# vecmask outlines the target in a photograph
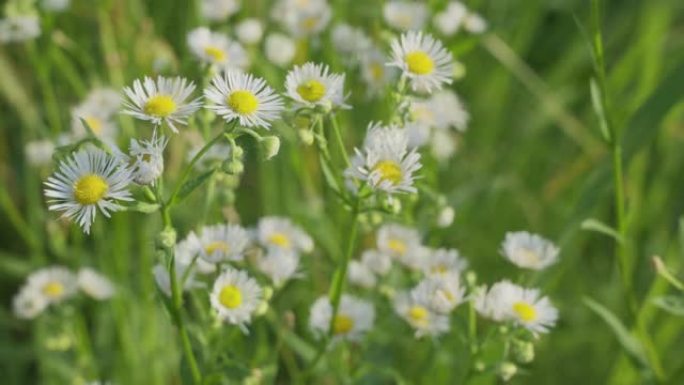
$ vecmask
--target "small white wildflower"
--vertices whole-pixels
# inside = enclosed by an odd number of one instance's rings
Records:
[[[462,3],[458,1],[452,1],[446,6],[445,10],[435,15],[432,22],[440,33],[446,36],[452,36],[461,28],[468,13],[467,7]]]
[[[81,150],[60,162],[58,169],[45,183],[45,195],[49,200],[49,210],[64,211],[63,216],[74,220],[82,227],[84,232],[88,234],[93,223],[98,209],[104,216],[109,217],[110,213],[122,209],[115,201],[132,201],[128,187],[132,179],[131,171],[122,165],[120,160],[96,148]]]
[[[457,306],[463,302],[465,294],[465,288],[460,285],[460,279],[457,272],[450,272],[437,276],[431,276],[423,280],[412,290],[411,294],[417,298],[427,298],[427,303],[430,309],[435,312],[441,314],[448,314]]]
[[[24,149],[26,159],[31,166],[38,167],[50,164],[55,150],[55,144],[50,140],[45,139],[41,140],[37,140],[26,142]]]
[[[265,41],[264,48],[266,58],[274,64],[279,66],[284,67],[290,64],[294,58],[296,51],[295,42],[286,35],[279,33],[273,33],[268,35]]]
[[[344,92],[344,88],[345,74],[331,74],[327,65],[319,64],[308,62],[301,66],[295,66],[288,74],[286,80],[286,87],[288,96],[300,104],[311,107],[318,105],[345,108],[349,107],[343,103],[345,99]]]
[[[130,155],[133,160],[132,169],[133,179],[135,183],[142,185],[148,185],[152,184],[162,175],[164,168],[163,152],[169,140],[164,136],[157,137],[156,129],[151,140],[141,140],[131,139],[129,151]]]
[[[256,261],[257,268],[263,273],[271,279],[276,286],[281,286],[287,281],[297,276],[299,267],[300,257],[298,253],[291,251],[275,250],[271,249],[264,255],[258,257]]]
[[[218,224],[216,225],[203,227],[200,232],[199,237],[195,238],[198,242],[196,245],[197,255],[207,262],[215,264],[215,263],[231,261],[239,261],[243,260],[245,250],[249,243],[249,235],[245,229],[238,225],[234,224]]]
[[[60,303],[67,299],[72,297],[76,294],[78,289],[76,276],[67,268],[59,266],[52,266],[34,271],[27,279],[26,286],[37,292],[44,297],[45,301],[49,304],[55,304]]]
[[[380,252],[376,250],[367,250],[362,253],[361,258],[361,262],[371,271],[376,274],[380,275],[384,275],[388,273],[391,268],[392,264],[391,258],[386,254]]]
[[[220,319],[225,322],[239,326],[243,331],[247,331],[245,324],[250,323],[252,316],[256,311],[262,300],[262,290],[258,283],[245,272],[231,268],[227,268],[214,282],[212,291],[210,297],[211,304]]]
[[[263,35],[263,26],[260,20],[255,18],[248,18],[243,20],[237,25],[236,30],[236,34],[239,40],[244,44],[251,45],[256,44],[262,39]]]
[[[370,302],[357,298],[353,296],[344,294],[341,298],[338,311],[333,321],[333,308],[327,296],[321,297],[315,301],[311,308],[309,324],[311,329],[319,336],[326,336],[330,331],[330,327],[332,322],[332,335],[334,340],[342,340],[359,341],[373,326],[375,315],[375,311],[373,306]]]
[[[419,32],[410,31],[401,35],[400,39],[395,39],[392,43],[392,61],[388,65],[397,67],[402,70],[404,76],[409,79],[413,90],[430,93],[435,89],[440,89],[442,85],[451,83],[453,74],[453,61],[451,53],[445,49],[441,43],[430,35]]]
[[[38,17],[34,15],[26,15],[22,16],[16,16],[0,19],[0,43],[21,42],[37,38],[41,32],[40,23]]]
[[[292,251],[298,253],[310,253],[313,249],[313,241],[310,236],[299,227],[292,223],[289,219],[281,217],[262,217],[258,223],[256,236],[260,244],[268,250],[277,251],[281,250],[286,251]]]
[[[223,21],[237,12],[240,8],[240,0],[201,0],[201,13],[204,18],[210,21]]]
[[[79,289],[92,298],[98,300],[105,300],[111,298],[115,292],[114,286],[108,278],[92,269],[87,267],[85,268],[81,268],[78,272],[77,280]]]
[[[402,1],[392,1],[386,2],[383,8],[383,16],[387,24],[396,29],[401,31],[418,30],[423,29],[427,21],[429,14],[426,4],[415,1]]]
[[[347,277],[350,283],[368,289],[374,288],[378,280],[374,274],[366,265],[358,261],[354,260],[349,263],[348,268],[348,275]]]
[[[213,65],[222,70],[240,70],[246,68],[249,64],[247,53],[240,44],[230,39],[227,35],[217,32],[213,32],[205,27],[199,27],[189,32],[187,38],[187,43],[190,49],[197,58],[203,63]]]
[[[423,268],[423,272],[427,275],[443,275],[453,273],[459,273],[463,271],[467,268],[468,264],[467,260],[460,256],[458,251],[456,249],[452,249],[438,248],[440,249],[429,250],[429,253],[424,261]]]
[[[415,329],[415,336],[419,338],[427,335],[432,336],[436,336],[448,332],[450,327],[448,317],[430,310],[430,296],[422,291],[409,293],[403,292],[396,295],[394,299],[393,304],[395,311]]]
[[[535,270],[541,270],[557,262],[558,258],[559,250],[553,243],[538,235],[523,231],[519,232],[507,232],[505,238],[500,249],[503,256],[514,264],[520,267]]]

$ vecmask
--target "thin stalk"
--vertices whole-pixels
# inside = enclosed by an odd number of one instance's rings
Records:
[[[345,255],[339,264],[333,280],[329,296],[332,308],[333,309],[329,327],[329,336],[332,336],[334,331],[333,328],[335,319],[338,313],[341,297],[345,287],[348,265],[354,251],[358,227],[359,198],[356,198],[351,214],[351,227]]]
[[[330,118],[331,123],[337,143],[343,158],[345,165],[347,168],[350,164],[349,158],[346,150],[344,142],[342,138],[341,133],[337,119],[337,115],[331,115]]]

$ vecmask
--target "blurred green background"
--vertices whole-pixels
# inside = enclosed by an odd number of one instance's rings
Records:
[[[22,152],[26,141],[54,136],[70,126],[70,109],[95,85],[109,85],[117,89],[153,72],[153,59],[164,54],[174,62],[175,73],[198,81],[201,73],[185,47],[185,34],[200,23],[193,1],[149,0],[75,1],[69,12],[44,16],[41,38],[23,45],[0,45],[0,298],[0,372],[3,384],[65,384],[74,378],[92,348],[102,372],[114,376],[118,384],[175,384],[179,350],[168,318],[157,297],[150,270],[155,261],[153,239],[160,226],[157,216],[118,212],[109,222],[99,217],[89,238],[46,211],[40,184],[51,170],[30,168]],[[637,368],[622,353],[613,332],[582,301],[590,296],[623,317],[625,312],[610,238],[580,230],[580,223],[591,216],[612,223],[611,179],[608,153],[601,139],[588,92],[592,68],[589,44],[578,24],[589,25],[589,1],[553,0],[466,1],[489,21],[490,31],[480,38],[457,36],[446,42],[467,69],[466,77],[454,84],[473,116],[457,155],[446,165],[426,169],[426,179],[449,198],[457,213],[453,226],[431,234],[430,244],[457,247],[467,258],[484,283],[517,274],[501,257],[497,251],[505,231],[528,229],[554,239],[562,248],[561,262],[535,279],[561,311],[560,324],[539,342],[536,361],[513,384],[642,384]],[[677,272],[684,261],[684,239],[680,223],[684,205],[684,4],[681,0],[605,0],[604,31],[609,85],[617,126],[625,132],[626,177],[629,211],[630,254],[637,260],[636,285],[641,299],[668,292],[668,285],[656,279],[649,258],[658,254]],[[278,296],[280,315],[292,309],[298,335],[309,336],[304,322],[312,300],[327,290],[331,250],[344,234],[336,208],[324,207],[318,194],[322,189],[313,150],[297,142],[294,131],[280,125],[278,133],[285,139],[279,156],[270,162],[260,162],[255,145],[247,140],[248,162],[235,207],[243,223],[253,225],[261,215],[280,214],[290,216],[303,225],[317,240],[317,251],[304,262],[316,279],[297,281]],[[35,341],[59,337],[65,327],[46,316],[33,323],[18,320],[11,314],[11,299],[28,272],[51,263],[96,266],[116,282],[121,294],[107,304],[85,304],[87,316],[66,310],[64,316],[92,330],[92,344],[82,343],[67,352],[53,351]],[[411,333],[387,308],[377,312],[387,327],[375,332],[365,358],[399,368],[410,383],[449,383],[456,358],[457,332],[435,344],[408,339],[391,351],[382,347],[398,332]],[[684,321],[645,303],[642,312],[673,383],[684,383]],[[296,358],[287,343],[277,339],[263,321],[257,321],[250,337],[236,345],[216,347],[252,352],[255,366],[277,359],[285,365]],[[343,20],[379,36],[381,1],[333,1],[333,22]],[[350,148],[361,141],[367,122],[387,116],[382,103],[367,103],[352,95],[353,110],[342,113],[344,138]],[[182,235],[193,227],[196,209],[205,205],[200,192],[173,214]],[[253,70],[282,92],[285,71],[267,64],[255,50]],[[324,33],[322,50],[311,50],[311,59],[331,64],[337,72],[343,70]],[[268,17],[271,1],[246,0],[238,16]],[[167,168],[172,176],[182,164],[184,144],[172,141]],[[149,127],[123,117],[119,120],[124,133],[149,135]],[[221,210],[214,206],[208,222],[221,220]],[[288,377],[272,368],[271,376],[286,384]],[[391,379],[378,377],[365,383],[394,383]],[[230,32],[230,22],[216,26]]]

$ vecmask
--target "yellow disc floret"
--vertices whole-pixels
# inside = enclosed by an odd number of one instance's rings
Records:
[[[205,245],[205,252],[210,255],[217,251],[223,253],[227,253],[230,249],[229,245],[225,242],[221,241],[210,242],[206,247]]]
[[[513,305],[513,309],[520,319],[525,322],[531,322],[536,320],[538,316],[535,307],[525,302],[517,302]]]
[[[42,291],[47,297],[54,298],[60,297],[64,292],[64,286],[61,282],[53,281],[48,283],[43,286]]]
[[[96,117],[90,116],[83,119],[86,123],[94,135],[98,135],[99,136],[102,132],[103,124],[102,120]]]
[[[238,307],[242,304],[242,294],[241,290],[237,287],[233,285],[227,285],[222,288],[219,294],[219,302],[225,307],[230,309],[234,309]]]
[[[389,160],[382,160],[375,164],[372,171],[377,171],[380,176],[380,180],[384,181],[388,181],[395,185],[401,182],[403,178],[402,172],[401,168],[399,164],[393,161]]]
[[[422,51],[414,51],[409,53],[405,56],[405,60],[407,65],[410,72],[419,75],[426,75],[432,73],[434,69],[434,62],[432,58],[426,53]]]
[[[211,58],[213,62],[219,63],[223,62],[226,60],[227,56],[225,51],[217,47],[213,46],[208,46],[204,48],[204,50],[205,54]]]
[[[149,115],[162,118],[168,116],[172,114],[176,111],[177,107],[176,103],[173,98],[167,95],[156,95],[158,96],[151,97],[146,103],[144,107],[144,112]]]
[[[93,174],[89,174],[78,179],[74,185],[74,197],[77,202],[82,205],[90,205],[99,202],[107,192],[109,187],[105,179],[98,175]]]
[[[349,333],[353,328],[354,324],[354,320],[350,317],[343,314],[339,314],[334,317],[333,323],[333,333],[337,335]]]
[[[415,323],[420,325],[424,325],[427,323],[429,315],[428,311],[425,307],[418,305],[414,305],[409,309],[408,314],[409,318]]]
[[[288,237],[282,233],[273,233],[268,239],[269,242],[277,246],[285,248],[289,248],[291,243]]]
[[[406,253],[407,249],[407,245],[402,240],[396,239],[389,239],[387,243],[387,247],[391,250],[400,255],[402,255]]]
[[[324,84],[317,80],[312,79],[305,82],[301,84],[297,87],[297,91],[300,96],[305,100],[309,102],[316,102],[322,99],[326,92],[326,88]]]
[[[256,111],[259,105],[259,102],[257,98],[252,92],[244,90],[240,90],[232,92],[228,97],[227,102],[228,106],[234,111],[239,114],[246,115],[250,114]]]

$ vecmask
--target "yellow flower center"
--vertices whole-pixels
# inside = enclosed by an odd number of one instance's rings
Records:
[[[269,242],[275,245],[280,247],[287,248],[289,247],[291,243],[288,237],[282,233],[273,233],[268,239]]]
[[[531,305],[527,303],[523,302],[517,302],[513,305],[513,309],[517,314],[520,319],[525,322],[531,322],[536,320],[538,316],[536,309]]]
[[[389,239],[387,243],[388,248],[396,253],[401,255],[405,254],[407,248],[406,244],[402,241],[398,239]]]
[[[535,265],[539,263],[540,262],[540,258],[538,254],[534,251],[524,247],[518,250],[520,254],[521,260],[526,264],[531,265]]]
[[[223,62],[226,60],[227,56],[226,52],[223,50],[217,47],[213,46],[208,46],[204,48],[204,50],[205,54],[210,57],[213,61],[218,63]]]
[[[301,27],[306,31],[311,31],[315,29],[318,24],[318,19],[315,17],[310,17],[303,19],[301,23]]]
[[[407,64],[409,71],[415,74],[420,75],[426,75],[432,73],[434,69],[434,62],[430,56],[426,53],[422,51],[414,51],[409,53],[405,56],[405,60]]]
[[[426,308],[422,306],[418,305],[414,305],[409,309],[408,314],[410,319],[414,322],[418,324],[426,324],[428,319],[429,314]]]
[[[85,117],[84,120],[94,135],[98,136],[102,133],[103,123],[99,118],[94,117],[90,116],[91,117]]]
[[[324,84],[317,80],[310,80],[303,83],[297,87],[297,91],[302,98],[307,101],[312,102],[316,102],[322,99],[326,92],[326,88]]]
[[[89,205],[94,204],[101,200],[108,190],[109,187],[104,178],[94,174],[89,174],[78,179],[74,185],[74,197],[77,202],[82,205]]]
[[[380,175],[380,179],[384,181],[388,181],[395,185],[401,182],[403,178],[402,171],[400,165],[393,161],[389,160],[381,160],[374,166],[373,171],[377,171]]]
[[[238,90],[233,92],[228,96],[227,101],[228,106],[234,111],[240,114],[246,115],[252,113],[256,111],[259,105],[259,101],[255,95],[252,92],[244,90]]]
[[[170,115],[176,111],[177,107],[175,102],[172,97],[165,95],[158,95],[150,98],[147,102],[144,107],[144,112],[149,115],[157,117],[166,117]]]
[[[384,76],[385,70],[383,64],[375,62],[370,64],[369,71],[370,69],[371,78],[376,81],[381,81]]]
[[[337,314],[333,322],[333,333],[337,335],[346,334],[351,331],[354,325],[354,320],[350,317],[346,315],[342,314]]]
[[[60,297],[64,292],[64,286],[62,283],[55,281],[51,282],[50,282],[43,286],[42,290],[43,292],[47,297],[54,298]]]
[[[234,309],[238,307],[242,304],[242,295],[241,290],[237,287],[233,285],[227,285],[222,288],[219,294],[219,302],[224,306],[230,309]]]
[[[433,273],[442,274],[446,273],[449,269],[448,266],[447,266],[443,264],[438,264],[438,265],[433,267],[432,270]]]
[[[205,248],[205,252],[210,255],[217,251],[218,251],[222,253],[227,253],[230,249],[229,245],[225,242],[221,241],[216,241],[208,244]]]

